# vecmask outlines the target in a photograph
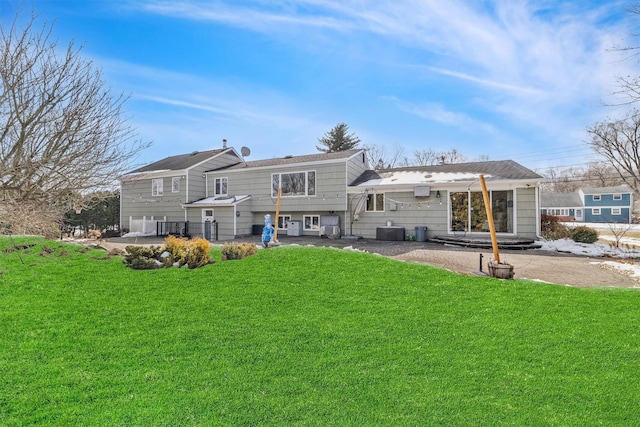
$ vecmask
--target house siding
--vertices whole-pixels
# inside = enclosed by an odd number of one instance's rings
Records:
[[[327,215],[331,212],[343,212],[346,208],[346,172],[345,161],[332,163],[312,164],[304,164],[282,167],[235,169],[210,172],[207,175],[210,196],[212,196],[215,179],[224,177],[228,178],[228,195],[252,195],[251,200],[241,205],[248,211],[246,216],[241,212],[241,220],[238,224],[237,235],[246,235],[251,234],[253,224],[264,224],[264,216],[269,213],[273,218],[276,208],[276,198],[271,195],[272,174],[315,171],[316,182],[315,189],[316,194],[309,196],[281,197],[280,208],[280,215],[291,215],[292,219],[302,221],[304,215]],[[316,231],[305,231],[304,235],[317,235]]]
[[[427,226],[427,238],[431,238],[437,234],[447,234],[447,198],[446,191],[441,191],[442,204],[433,196],[427,197],[415,197],[413,192],[406,191],[404,192],[385,192],[385,210],[381,212],[362,212],[358,221],[354,221],[351,226],[350,220],[352,216],[351,212],[348,213],[347,233],[364,237],[375,239],[378,227],[386,226],[387,221],[391,220],[394,226],[405,227],[405,239],[409,236],[415,236],[415,226]],[[357,203],[358,195],[353,195],[352,200]]]
[[[593,207],[585,208],[585,222],[606,223],[630,223],[630,208],[620,208],[622,214],[618,215],[612,215],[612,207],[606,207],[600,208],[602,212],[598,215],[593,213]]]
[[[205,198],[205,183],[204,172],[211,169],[237,164],[241,160],[232,153],[224,153],[192,167],[185,171],[175,171],[175,175],[170,172],[162,172],[161,176],[152,172],[148,172],[148,177],[127,179],[121,182],[121,189],[122,199],[120,220],[123,227],[128,227],[130,217],[137,219],[155,217],[156,219],[166,217],[166,221],[184,221],[186,217],[182,204]],[[163,196],[152,196],[152,179],[163,179]],[[180,191],[175,193],[171,191],[172,177],[181,176]]]
[[[360,175],[366,171],[368,166],[366,158],[366,154],[363,152],[359,153],[348,160],[346,166],[346,183],[349,184],[353,183]]]
[[[539,233],[537,217],[538,207],[536,204],[536,199],[535,188],[517,188],[515,191],[516,201],[515,199],[516,211],[516,215],[515,224],[517,224],[517,235],[522,237],[536,239]]]
[[[152,217],[157,219],[166,217],[167,221],[179,221],[184,220],[185,213],[180,204],[184,200],[186,188],[186,179],[181,179],[180,191],[176,193],[171,193],[171,181],[172,177],[157,178],[163,180],[163,196],[152,196],[152,179],[143,179],[127,181],[122,182],[121,214],[120,219],[121,223],[124,228],[129,228],[129,218],[141,219],[145,216],[148,220]],[[180,174],[176,174],[176,176],[185,176]]]
[[[585,207],[602,207],[606,206],[613,207],[629,207],[631,203],[631,195],[627,193],[628,194],[621,194],[621,200],[614,200],[613,194],[601,194],[601,200],[593,200],[593,194],[585,194],[584,201]]]

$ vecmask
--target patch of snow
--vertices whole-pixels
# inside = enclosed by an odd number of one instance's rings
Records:
[[[144,233],[140,232],[132,232],[126,233],[121,237],[144,237],[155,236],[155,231],[151,231],[153,232]]]
[[[640,266],[633,264],[623,263],[611,261],[606,261],[598,263],[601,267],[606,268],[615,269],[620,271],[628,275],[640,286]]]
[[[536,243],[542,246],[540,249],[553,252],[572,253],[570,254],[581,255],[596,257],[609,256],[621,258],[631,258],[640,257],[640,251],[638,250],[626,248],[617,248],[608,244],[600,243],[586,244],[588,243],[579,243],[567,238],[568,239],[562,239],[550,241],[537,241]]]
[[[535,243],[542,245],[541,250],[560,252],[595,257],[609,256],[621,259],[636,258],[640,258],[640,250],[633,248],[617,248],[608,244],[598,243],[590,244],[574,242],[572,239],[560,239],[553,241],[540,241]],[[629,275],[640,287],[640,265],[635,263],[625,262],[609,261],[595,262],[591,263],[598,265],[602,268],[608,268],[618,270],[625,274]],[[635,239],[635,244],[640,246],[640,240]]]

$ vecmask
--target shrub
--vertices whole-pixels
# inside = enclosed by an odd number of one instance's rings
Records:
[[[571,231],[568,227],[561,223],[559,218],[553,215],[541,214],[541,233],[542,237],[548,240],[556,240],[571,237]]]
[[[186,255],[186,263],[190,269],[196,268],[204,266],[213,262],[209,254],[210,250],[210,243],[206,239],[200,238],[195,238],[188,243]]]
[[[101,235],[100,231],[96,230],[90,230],[87,235],[88,238],[91,239],[100,239],[102,235]]]
[[[169,253],[169,257],[165,258],[164,262],[166,266],[171,266],[177,262],[181,266],[188,262],[187,261],[188,243],[186,239],[180,238],[170,235],[164,240],[165,247],[163,248]]]
[[[161,247],[157,246],[146,247],[129,245],[125,248],[126,252],[124,260],[125,264],[130,267],[136,269],[153,269],[161,267],[171,267],[177,262],[180,266],[187,265],[190,269],[201,267],[205,265],[214,263],[209,254],[210,248],[210,244],[207,240],[200,238],[196,238],[190,241],[183,239],[170,236],[165,241],[165,246]],[[161,257],[166,252],[169,256]]]
[[[128,266],[133,269],[141,270],[142,269],[154,269],[159,268],[157,260],[159,259],[162,252],[161,248],[157,246],[146,247],[130,245],[125,247],[126,254],[123,261]]]
[[[571,237],[575,242],[588,243],[595,243],[598,239],[598,232],[594,229],[587,226],[577,226],[571,230]]]
[[[255,254],[257,251],[256,245],[251,243],[244,242],[242,243],[225,243],[221,249],[222,259],[225,260],[235,260],[242,259]]]

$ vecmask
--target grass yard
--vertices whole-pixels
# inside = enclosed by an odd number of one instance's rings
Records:
[[[640,425],[640,289],[581,289],[527,282],[458,275],[434,267],[404,263],[369,254],[329,248],[285,247],[269,249],[241,261],[226,261],[195,270],[179,269],[136,271],[125,268],[120,257],[105,259],[103,251],[33,238],[20,238],[15,244],[38,243],[29,249],[0,254],[0,425],[148,425],[311,426],[452,425]],[[13,242],[3,237],[0,249],[12,248]]]

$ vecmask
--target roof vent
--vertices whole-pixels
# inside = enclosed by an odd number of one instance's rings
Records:
[[[294,158],[293,157],[293,155],[287,155],[283,157],[286,159]]]
[[[197,151],[193,151],[191,154],[191,156],[197,155],[199,152]]]

